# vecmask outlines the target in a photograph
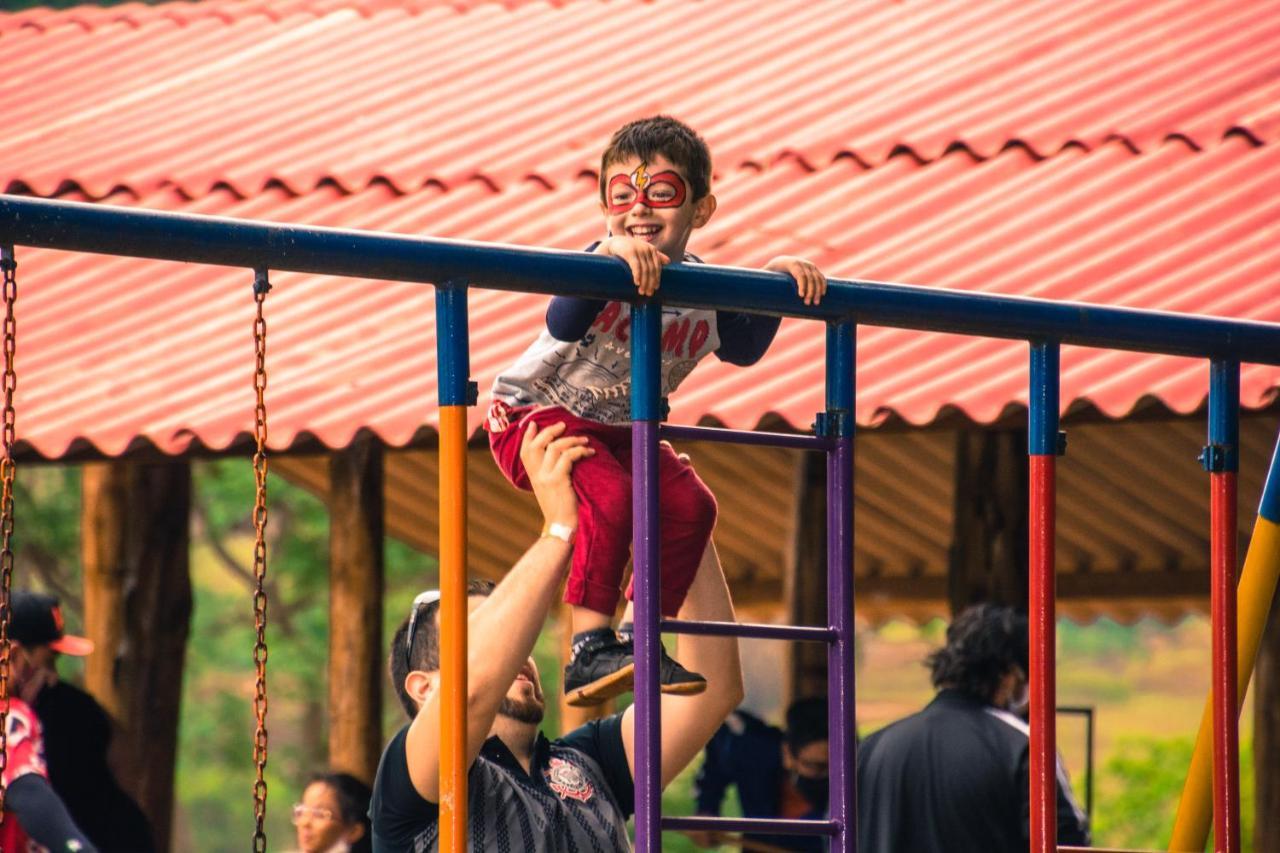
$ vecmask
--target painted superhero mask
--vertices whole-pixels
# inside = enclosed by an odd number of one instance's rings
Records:
[[[641,201],[651,209],[680,207],[686,199],[687,187],[682,177],[675,172],[670,170],[651,175],[646,171],[646,164],[641,163],[630,175],[616,175],[609,182],[607,188],[608,211],[612,215],[625,214]]]

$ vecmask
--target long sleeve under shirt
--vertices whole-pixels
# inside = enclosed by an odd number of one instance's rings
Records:
[[[737,312],[716,311],[716,325],[720,343],[715,355],[722,361],[739,366],[749,366],[759,361],[771,344],[779,328],[781,318]],[[606,305],[608,301],[586,298],[558,296],[552,299],[547,311],[546,320],[548,331],[557,341],[572,342],[583,338]]]

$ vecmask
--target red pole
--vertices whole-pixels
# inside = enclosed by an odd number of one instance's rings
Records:
[[[1030,548],[1029,559],[1030,769],[1030,838],[1032,853],[1051,853],[1057,849],[1056,752],[1055,713],[1056,706],[1055,627],[1055,479],[1056,457],[1052,455],[1031,455],[1029,459],[1030,472],[1029,533]]]
[[[1237,689],[1236,606],[1235,572],[1236,560],[1237,498],[1235,471],[1211,472],[1211,581],[1213,752],[1213,806],[1214,850],[1223,853],[1237,853],[1240,849]]]

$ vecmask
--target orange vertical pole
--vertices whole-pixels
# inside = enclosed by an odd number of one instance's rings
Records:
[[[439,483],[441,634],[440,647],[441,671],[440,850],[461,853],[467,847],[467,827],[466,704],[467,619],[466,578],[467,553],[466,530],[467,487],[466,466],[467,410],[465,406],[441,406],[439,437]]]
[[[467,727],[467,532],[467,406],[475,403],[477,389],[469,379],[467,311],[467,290],[465,282],[451,281],[436,287],[436,323],[439,408],[439,565],[441,598],[440,671],[441,697],[439,850],[443,853],[464,853],[468,846]]]

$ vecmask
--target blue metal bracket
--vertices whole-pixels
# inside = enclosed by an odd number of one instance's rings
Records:
[[[1238,424],[1240,369],[1239,362],[1215,359],[1211,361],[1210,368],[1208,432],[1207,442],[1198,459],[1207,472],[1213,473],[1238,471],[1239,428]]]
[[[440,405],[475,405],[478,399],[478,386],[470,377],[468,316],[467,307],[467,284],[464,280],[453,279],[436,286],[436,302],[437,358],[439,377],[438,393]]]
[[[1204,470],[1211,473],[1218,473],[1230,470],[1227,466],[1227,461],[1230,448],[1223,445],[1214,444],[1203,447],[1197,458]]]
[[[824,412],[816,413],[813,429],[815,435],[823,438],[844,437],[852,435],[852,422],[851,413],[846,410],[831,410]]]
[[[269,273],[267,269],[263,268],[255,268],[254,273],[253,291],[255,296],[261,296],[269,293],[272,288],[269,279]]]

